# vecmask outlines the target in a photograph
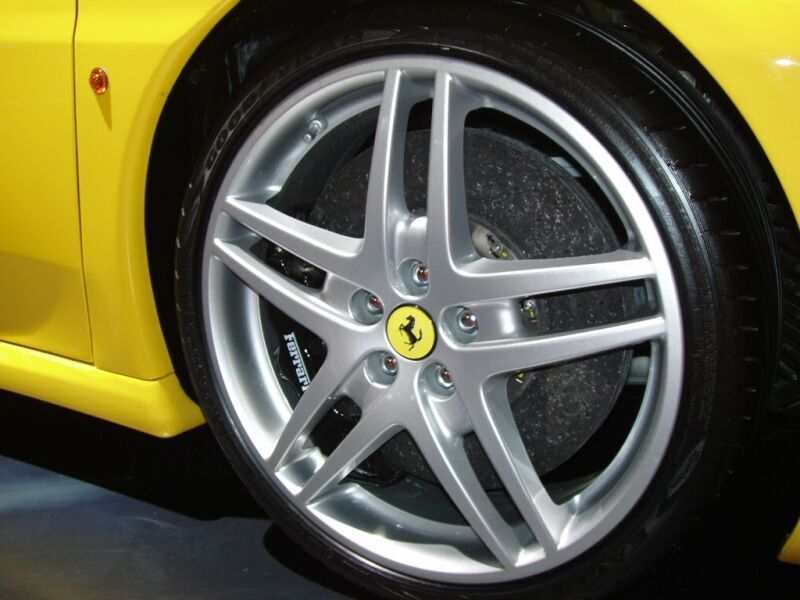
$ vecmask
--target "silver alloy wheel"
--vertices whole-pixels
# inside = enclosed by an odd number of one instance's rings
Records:
[[[683,361],[681,315],[674,277],[661,236],[640,194],[614,158],[588,130],[556,104],[527,85],[491,69],[457,59],[416,55],[368,60],[335,70],[302,86],[270,111],[244,142],[222,182],[212,210],[204,248],[202,292],[207,343],[223,399],[237,419],[244,440],[260,459],[263,474],[313,523],[354,552],[389,568],[426,579],[454,583],[484,583],[514,580],[549,570],[584,552],[619,524],[645,491],[666,452],[679,407]],[[624,225],[628,240],[619,250],[593,256],[505,261],[479,257],[470,237],[462,168],[465,117],[481,107],[499,111],[549,136],[598,183]],[[566,503],[555,501],[534,469],[519,435],[500,376],[648,343],[650,348],[645,390],[637,418],[614,460]],[[363,238],[348,237],[311,225],[269,205],[290,175],[318,142],[350,119],[378,107],[379,111],[372,154]],[[516,327],[510,315],[521,298],[643,281],[653,309],[647,316],[577,330],[533,335]],[[346,478],[356,466],[402,429],[410,434],[444,491],[463,518],[463,522],[415,513],[400,501]],[[323,339],[327,358],[293,409],[283,390],[271,356],[275,342],[266,333],[261,298]],[[413,214],[406,208],[403,190],[403,154],[409,113],[414,105],[432,99],[427,214]],[[430,355],[418,361],[398,355],[387,336],[386,321],[397,306],[421,306],[434,321],[438,340]],[[474,431],[522,520],[516,523],[502,515],[478,481],[462,445],[464,436]],[[362,410],[357,424],[328,457],[315,446],[310,432],[344,393]],[[252,248],[263,238],[327,273],[321,290],[301,285],[267,266]],[[375,320],[354,309],[354,298],[379,297],[386,310]],[[471,310],[480,326],[467,338],[457,324],[462,308]],[[436,386],[430,373],[444,365],[453,384],[451,393]],[[413,263],[427,265],[430,277],[423,287],[409,277]],[[397,355],[396,373],[378,370],[385,353]],[[422,500],[442,503],[434,493]]]

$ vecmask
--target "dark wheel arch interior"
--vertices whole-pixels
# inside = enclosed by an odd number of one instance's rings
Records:
[[[148,261],[159,318],[174,368],[186,392],[192,393],[177,325],[173,284],[173,258],[180,203],[207,138],[223,110],[249,75],[268,62],[274,54],[336,21],[367,20],[373,7],[392,5],[401,19],[404,4],[382,0],[337,0],[330,2],[275,0],[268,2],[244,0],[223,19],[197,49],[177,80],[160,117],[152,147],[147,178],[145,220]],[[765,251],[759,262],[764,265],[763,288],[777,293],[774,312],[765,319],[767,344],[764,377],[772,379],[777,364],[778,372],[773,389],[773,403],[791,405],[796,399],[795,381],[800,367],[789,358],[800,348],[800,340],[782,333],[788,320],[800,320],[800,316],[780,308],[800,303],[780,296],[782,288],[799,289],[784,283],[789,276],[787,266],[797,259],[797,229],[789,205],[755,137],[726,95],[687,50],[669,33],[633,2],[625,0],[561,0],[547,3],[546,9],[536,2],[496,3],[513,5],[513,11],[558,11],[582,33],[597,36],[612,45],[623,36],[626,45],[637,49],[653,69],[653,77],[681,74],[670,82],[686,89],[687,101],[694,110],[698,107],[692,96],[713,104],[718,122],[727,133],[724,151],[743,157],[732,175],[754,197],[748,217],[770,225],[759,230],[773,234],[761,244]],[[468,12],[470,3],[427,2],[434,22],[454,9]],[[800,322],[790,329],[800,332]],[[780,275],[779,256],[784,264]]]

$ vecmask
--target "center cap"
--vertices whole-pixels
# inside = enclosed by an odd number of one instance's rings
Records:
[[[403,305],[398,307],[392,312],[387,321],[387,337],[392,347],[399,355],[411,360],[419,360],[428,356],[434,350],[437,335],[434,323],[430,316],[421,308],[415,305]]]

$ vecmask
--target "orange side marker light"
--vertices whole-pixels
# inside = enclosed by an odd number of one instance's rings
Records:
[[[92,69],[89,80],[90,85],[95,94],[100,95],[104,94],[108,90],[109,82],[108,75],[104,69],[100,67],[96,67]]]

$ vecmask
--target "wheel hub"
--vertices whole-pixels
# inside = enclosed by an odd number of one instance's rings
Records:
[[[390,315],[386,323],[386,333],[390,346],[401,356],[407,359],[416,361],[424,359],[432,353],[436,344],[437,334],[436,327],[433,320],[424,309],[415,305],[404,305],[396,308]]]

